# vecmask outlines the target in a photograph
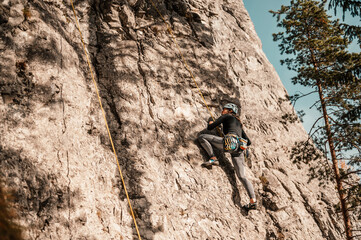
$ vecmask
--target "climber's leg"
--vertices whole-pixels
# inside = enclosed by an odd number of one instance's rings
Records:
[[[231,154],[232,158],[232,160],[237,176],[244,186],[250,198],[250,202],[255,204],[256,200],[256,199],[253,186],[250,181],[246,178],[245,174],[244,157],[244,153],[242,152],[238,153]]]
[[[202,146],[206,151],[210,157],[215,157],[212,145],[218,149],[223,149],[223,138],[221,137],[209,134],[201,134],[198,138],[199,141]]]
[[[201,165],[207,167],[213,165],[217,165],[219,164],[217,159],[214,153],[212,145],[218,149],[223,149],[223,138],[221,137],[209,134],[201,134],[198,138],[199,141],[202,146],[210,157],[210,159],[206,162]]]

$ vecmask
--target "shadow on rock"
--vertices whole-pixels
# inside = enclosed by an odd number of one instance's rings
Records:
[[[6,186],[13,191],[14,201],[19,213],[21,219],[27,219],[32,222],[28,224],[29,229],[34,229],[44,231],[49,225],[58,223],[56,217],[60,209],[63,211],[70,208],[70,196],[74,197],[77,193],[70,192],[68,187],[58,182],[57,176],[53,173],[48,173],[41,170],[33,164],[33,160],[21,157],[21,151],[9,148],[3,148],[0,144],[0,158],[1,178],[4,179]],[[69,223],[64,222],[63,224],[68,225]]]
[[[104,19],[110,19],[107,15],[116,4],[120,10],[125,3],[112,1],[107,2],[99,1],[94,1],[89,13],[91,25],[96,29],[88,29],[95,41],[91,44],[97,45],[97,51],[95,54],[94,66],[98,79],[100,94],[103,100],[106,113],[109,123],[109,128],[113,139],[115,143],[115,147],[119,160],[120,165],[125,182],[132,207],[142,239],[152,240],[157,232],[163,231],[162,227],[154,226],[151,219],[152,215],[150,211],[151,203],[147,198],[141,186],[140,181],[144,173],[138,168],[137,156],[129,151],[130,144],[128,140],[134,138],[137,133],[135,132],[128,133],[125,129],[129,123],[127,119],[122,114],[123,110],[119,103],[118,99],[125,99],[128,101],[136,100],[121,87],[122,81],[128,81],[135,84],[145,82],[146,84],[146,79],[138,78],[128,69],[119,76],[116,71],[119,65],[118,60],[119,54],[123,57],[128,57],[134,59],[134,56],[125,54],[111,43],[119,39],[119,34],[116,32],[109,32],[104,26]],[[121,178],[116,165],[114,165],[116,182],[115,180],[114,184],[117,188],[121,187],[119,198],[122,202],[127,199]],[[138,235],[133,221],[132,223],[133,235],[133,239],[138,239]],[[126,26],[124,26],[126,38],[132,33],[126,31]],[[107,148],[111,148],[109,141],[104,143]],[[133,129],[141,129],[134,123]],[[140,51],[136,47],[133,51]],[[128,211],[130,215],[130,209],[128,206]],[[124,137],[124,133],[129,134]]]

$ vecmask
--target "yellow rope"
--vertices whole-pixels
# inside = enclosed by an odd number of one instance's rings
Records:
[[[200,89],[192,72],[189,67],[187,62],[184,57],[184,56],[181,51],[180,47],[174,35],[172,30],[167,22],[156,6],[152,0],[150,0],[151,3],[155,9],[166,25],[168,30],[168,31],[172,37],[172,39],[177,48],[185,66],[187,70],[190,74],[194,82],[205,105],[213,120],[214,122],[215,120],[211,112],[209,107],[206,102],[204,97]],[[219,128],[217,126],[218,131],[220,132]]]
[[[135,216],[133,211],[128,193],[126,187],[125,183],[120,166],[119,162],[113,142],[108,125],[106,116],[102,104],[97,85],[94,76],[91,66],[91,65],[86,49],[81,30],[79,24],[74,6],[72,0],[70,0],[73,9],[74,15],[79,32],[84,51],[92,78],[96,92],[102,112],[104,119],[106,127],[112,147],[117,164],[118,168],[121,178],[126,195],[130,209],[134,222],[136,230],[138,235],[138,239],[142,240],[141,239],[141,238],[136,221]]]

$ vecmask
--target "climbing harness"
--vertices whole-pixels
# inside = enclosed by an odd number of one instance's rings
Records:
[[[223,147],[225,152],[229,152],[232,153],[237,151],[239,147],[239,143],[238,136],[237,136],[233,134],[228,134],[224,136],[223,141]]]
[[[247,140],[237,136],[237,135],[232,134],[228,134],[224,136],[223,141],[223,147],[225,152],[233,153],[236,152],[240,149],[243,151],[247,149]]]
[[[240,145],[240,149],[244,151],[245,150],[248,148],[248,141],[247,140],[243,138],[239,138]]]
[[[96,82],[94,76],[88,54],[87,53],[86,49],[81,30],[79,24],[75,9],[74,7],[73,0],[70,0],[72,7],[76,23],[80,36],[84,51],[87,61],[90,72],[94,85],[96,91],[100,106],[103,116],[108,134],[112,147],[117,164],[119,172],[123,185],[124,189],[128,202],[131,214],[133,218],[136,230],[138,235],[138,239],[141,240],[141,238],[132,207],[125,183],[120,166],[119,162],[114,145],[110,132],[106,117],[105,112],[103,108],[101,100]]]

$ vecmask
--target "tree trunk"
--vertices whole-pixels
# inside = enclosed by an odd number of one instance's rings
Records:
[[[343,216],[345,227],[346,238],[347,240],[351,240],[352,238],[352,228],[349,213],[347,210],[347,205],[345,195],[343,192],[343,188],[342,184],[338,165],[335,148],[328,116],[326,106],[325,100],[323,95],[322,88],[321,84],[319,80],[317,80],[317,86],[322,109],[324,121],[325,121],[326,132],[328,140],[331,156],[333,168],[335,175],[338,193],[340,198],[341,208],[341,209]]]
[[[333,169],[335,176],[337,187],[338,192],[340,200],[341,209],[343,216],[345,226],[346,240],[352,240],[352,229],[350,217],[347,208],[347,204],[345,195],[343,192],[343,188],[339,170],[337,159],[336,152],[332,135],[331,128],[327,111],[326,106],[325,100],[323,95],[323,91],[321,83],[318,78],[316,84],[317,85],[322,111],[326,129],[326,133],[328,140],[330,150]],[[314,68],[317,73],[318,67],[313,50],[314,49],[310,48],[310,52],[311,58]]]

